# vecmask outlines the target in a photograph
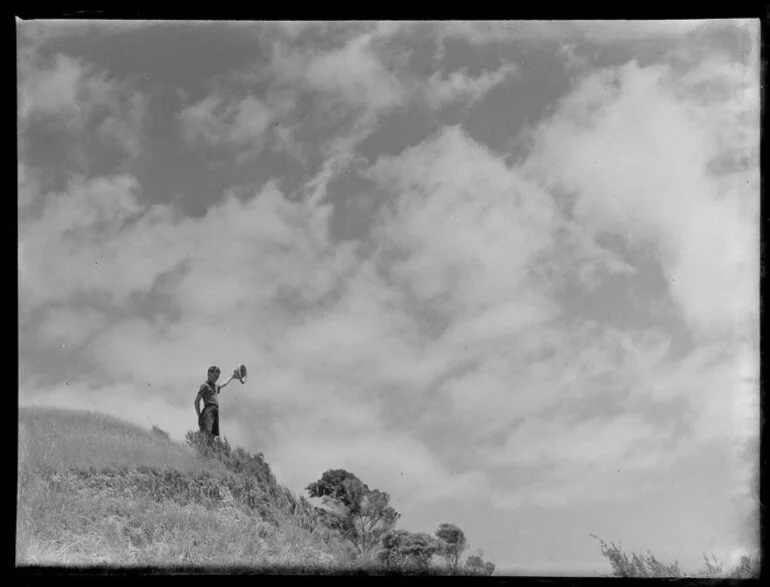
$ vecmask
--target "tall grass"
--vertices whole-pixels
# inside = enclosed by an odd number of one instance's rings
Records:
[[[18,506],[16,548],[18,565],[84,566],[105,565],[197,568],[202,567],[288,567],[310,571],[335,569],[347,563],[344,548],[331,531],[319,524],[312,506],[277,483],[262,455],[252,455],[240,448],[232,450],[226,440],[208,447],[197,432],[188,435],[188,445],[175,443],[159,430],[149,431],[100,414],[48,409],[21,409],[20,416]]]
[[[45,471],[62,471],[75,467],[79,468],[132,467],[145,466],[163,470],[170,469],[181,471],[206,471],[214,473],[224,473],[225,469],[219,462],[199,459],[194,450],[186,446],[171,442],[167,437],[103,414],[50,408],[20,408],[19,413],[19,467],[28,467]]]
[[[614,543],[608,543],[597,536],[592,535],[600,544],[602,555],[610,562],[611,571],[610,575],[614,577],[649,578],[681,578],[685,577],[723,579],[742,579],[759,578],[761,565],[759,556],[747,555],[743,556],[738,564],[729,569],[724,569],[723,564],[714,557],[709,558],[704,555],[704,565],[702,569],[693,571],[686,571],[680,568],[678,562],[666,563],[659,560],[650,552],[642,553],[627,553],[618,545]]]

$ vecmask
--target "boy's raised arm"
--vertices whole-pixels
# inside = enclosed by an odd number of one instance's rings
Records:
[[[219,386],[220,389],[226,386],[235,378],[234,374],[230,376],[230,379],[226,380],[228,381]]]

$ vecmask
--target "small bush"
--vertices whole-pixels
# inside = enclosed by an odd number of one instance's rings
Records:
[[[616,543],[608,544],[597,537],[600,543],[602,555],[609,560],[612,570],[612,576],[619,577],[681,577],[682,573],[677,562],[670,564],[665,564],[657,560],[652,553],[640,554],[635,553],[627,554]]]
[[[759,556],[743,555],[737,565],[728,573],[727,577],[734,579],[744,579],[759,578],[761,570],[761,561]]]
[[[609,561],[612,571],[610,576],[619,577],[638,577],[679,578],[688,576],[704,578],[728,578],[732,579],[759,578],[760,574],[760,560],[758,556],[744,555],[736,566],[732,569],[725,571],[721,563],[713,556],[709,560],[704,554],[704,569],[691,573],[684,573],[676,561],[672,564],[666,564],[660,561],[649,551],[645,554],[631,553],[624,552],[620,546],[613,543],[609,544],[600,538],[592,534],[591,536],[599,541],[602,554]]]
[[[169,433],[159,427],[154,425],[152,429],[152,433],[161,439],[166,441],[170,441],[170,437]]]

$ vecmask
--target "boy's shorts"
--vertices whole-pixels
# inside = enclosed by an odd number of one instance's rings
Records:
[[[202,412],[199,418],[199,427],[202,432],[207,432],[214,436],[219,436],[219,420],[218,409],[214,406],[207,406]]]

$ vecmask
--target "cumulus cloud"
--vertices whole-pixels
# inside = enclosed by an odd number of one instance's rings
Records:
[[[621,235],[634,245],[654,247],[670,284],[670,293],[695,331],[705,335],[746,329],[745,317],[756,316],[758,260],[756,159],[744,156],[745,166],[736,173],[742,181],[710,172],[708,166],[714,159],[757,148],[757,136],[753,129],[757,104],[756,91],[749,90],[755,68],[736,66],[729,82],[723,80],[709,59],[683,78],[664,65],[642,67],[632,62],[620,68],[597,72],[584,79],[548,123],[540,129],[534,155],[528,163],[545,184],[560,187],[575,195],[574,215],[594,232]],[[710,99],[694,97],[704,78],[716,88]]]
[[[479,328],[500,318],[514,320],[517,311],[522,325],[549,319],[560,312],[554,302],[555,284],[566,272],[585,265],[601,265],[614,272],[628,270],[618,258],[565,218],[552,195],[505,164],[503,159],[470,138],[458,127],[451,127],[397,156],[380,158],[367,174],[379,187],[387,204],[381,214],[382,223],[374,229],[384,257],[393,256],[394,261],[390,270],[392,278],[410,288],[421,302],[436,310],[452,313],[452,319],[480,319]]]
[[[353,106],[363,106],[376,110],[387,108],[399,103],[405,97],[398,81],[390,72],[388,72],[372,52],[370,39],[366,34],[352,40],[338,51],[324,55],[317,56],[308,63],[305,78],[312,87],[336,95]]]
[[[149,290],[158,275],[173,268],[181,248],[164,246],[170,241],[159,223],[174,215],[167,207],[157,205],[146,215],[138,199],[140,188],[135,176],[125,175],[91,178],[77,177],[70,181],[67,192],[46,194],[44,208],[41,213],[22,222],[19,229],[19,266],[22,306],[30,310],[40,303],[67,300],[77,292],[95,291],[104,293],[116,303],[122,303],[132,292]]]
[[[553,203],[545,193],[535,192],[520,184],[503,163],[455,127],[437,137],[394,158],[381,158],[368,174],[375,180],[398,196],[382,230],[383,242],[397,250],[406,249],[407,257],[394,263],[393,274],[407,282],[421,299],[446,305],[456,311],[481,309],[490,301],[514,300],[527,283],[527,263],[541,250],[550,244],[549,221],[553,214]]]
[[[97,124],[97,134],[122,148],[127,155],[135,157],[139,154],[143,127],[148,103],[147,96],[127,83],[110,78],[107,72],[99,70],[82,60],[58,53],[51,62],[44,61],[38,55],[26,52],[19,61],[19,112],[20,124],[23,128],[38,121],[62,127],[71,132],[83,132],[90,124]]]
[[[319,92],[333,102],[338,101],[349,107],[372,115],[402,103],[407,97],[404,87],[396,76],[384,66],[372,44],[378,36],[377,32],[365,32],[351,38],[341,47],[321,53],[293,48],[285,43],[278,41],[273,44],[270,74],[281,81],[296,83],[309,90]]]
[[[635,62],[585,75],[538,131],[530,159],[521,167],[524,176],[537,178],[547,190],[559,190],[569,202],[570,217],[591,235],[621,237],[631,248],[653,250],[667,280],[668,292],[699,343],[684,357],[671,362],[664,338],[645,350],[638,340],[622,347],[621,362],[595,339],[584,341],[585,348],[597,351],[590,360],[594,371],[612,374],[623,406],[634,414],[658,413],[658,405],[681,419],[671,431],[671,443],[660,443],[661,430],[651,427],[645,436],[654,440],[637,462],[651,467],[707,445],[719,445],[729,451],[752,442],[752,418],[757,406],[755,326],[757,307],[757,112],[756,64],[751,61],[729,62],[717,52],[676,64],[641,66]],[[508,455],[524,455],[558,445],[559,433],[546,434],[548,440],[533,448],[536,432],[522,433],[508,441]],[[563,424],[573,447],[591,439],[613,420],[604,420],[589,431]],[[557,481],[542,476],[545,492],[518,494],[504,502],[511,506],[542,498]],[[592,379],[573,371],[571,393],[583,398],[593,385]],[[642,443],[646,424],[625,426],[612,450],[623,448],[627,432]],[[559,492],[565,499],[591,496],[566,477]],[[736,457],[731,475],[744,479],[757,464]],[[614,455],[625,465],[636,460],[633,451]],[[555,449],[551,458],[571,454],[568,449]],[[585,449],[585,454],[601,454],[601,450]],[[549,425],[541,421],[538,432]],[[496,397],[508,397],[503,390]]]
[[[36,113],[45,114],[57,114],[63,112],[72,115],[72,119],[75,125],[78,121],[77,115],[82,111],[78,103],[78,91],[91,95],[93,101],[103,101],[107,92],[107,87],[98,80],[90,80],[84,81],[85,71],[79,61],[63,55],[58,55],[53,67],[33,72],[26,79],[22,78],[19,99],[19,116],[23,120]],[[85,109],[91,104],[86,103]],[[86,85],[81,90],[81,84]]]

